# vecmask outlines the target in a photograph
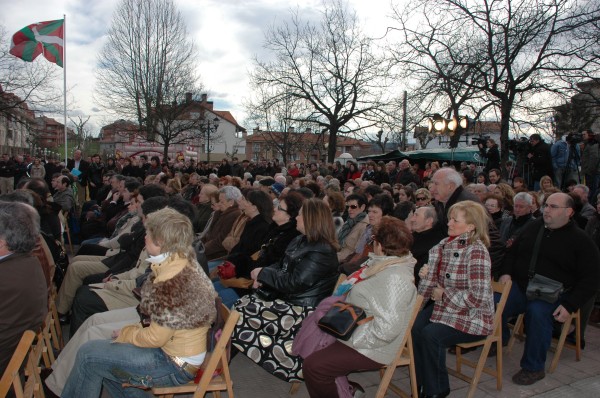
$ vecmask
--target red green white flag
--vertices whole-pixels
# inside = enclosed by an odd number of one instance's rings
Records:
[[[36,59],[38,55],[43,54],[48,61],[55,63],[62,68],[63,64],[63,49],[64,27],[64,19],[41,22],[29,25],[15,33],[12,38],[10,53],[15,56],[24,60],[24,61],[31,62]]]

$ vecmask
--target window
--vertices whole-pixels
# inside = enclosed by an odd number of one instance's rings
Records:
[[[253,152],[257,154],[261,151],[261,144],[259,143],[253,143]]]

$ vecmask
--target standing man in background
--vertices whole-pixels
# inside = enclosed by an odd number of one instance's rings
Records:
[[[86,191],[88,183],[89,163],[82,158],[82,151],[77,149],[74,153],[74,158],[67,161],[67,168],[74,177],[74,183],[77,189],[76,202],[77,212],[79,213],[82,205],[86,200]]]

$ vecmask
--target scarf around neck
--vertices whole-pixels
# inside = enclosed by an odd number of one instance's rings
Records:
[[[341,247],[345,240],[355,226],[363,220],[367,215],[365,212],[360,212],[356,217],[352,219],[348,219],[341,228],[338,234],[338,242]]]
[[[369,259],[356,271],[347,277],[345,281],[340,284],[333,294],[335,296],[341,296],[347,294],[352,288],[356,284],[375,275],[391,266],[406,266],[411,269],[411,273],[417,261],[410,252],[408,254],[401,257],[395,256],[387,256],[383,255],[379,256],[369,252]]]

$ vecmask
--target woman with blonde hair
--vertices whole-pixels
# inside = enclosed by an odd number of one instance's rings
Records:
[[[415,191],[415,198],[416,206],[419,207],[426,206],[431,204],[431,194],[429,190],[425,188],[420,188]]]
[[[424,397],[446,397],[450,392],[446,360],[446,349],[457,344],[479,340],[493,333],[494,304],[491,283],[491,262],[487,248],[490,244],[488,233],[489,216],[481,204],[471,201],[460,201],[449,209],[448,236],[430,250],[428,264],[421,269],[418,293],[429,300],[418,315],[412,329],[417,379],[417,383]]]
[[[141,322],[124,327],[114,335],[114,340],[93,340],[82,345],[78,352],[73,368],[61,397],[99,397],[103,387],[113,396],[136,396],[142,393],[140,389],[187,384],[192,381],[204,360],[207,349],[207,332],[216,315],[215,302],[216,293],[210,281],[197,262],[192,245],[194,234],[191,222],[188,217],[173,209],[167,208],[149,214],[145,222],[146,232],[146,248],[152,273],[142,286],[140,306]]]
[[[281,260],[267,267],[254,269],[251,273],[251,277],[254,281],[255,294],[242,297],[234,306],[241,314],[232,339],[234,346],[251,359],[279,378],[286,381],[301,380],[301,362],[299,358],[290,354],[288,350],[304,318],[311,313],[320,301],[331,294],[338,277],[337,242],[330,210],[321,199],[313,198],[304,201],[296,220],[296,228],[301,234],[290,242]]]

